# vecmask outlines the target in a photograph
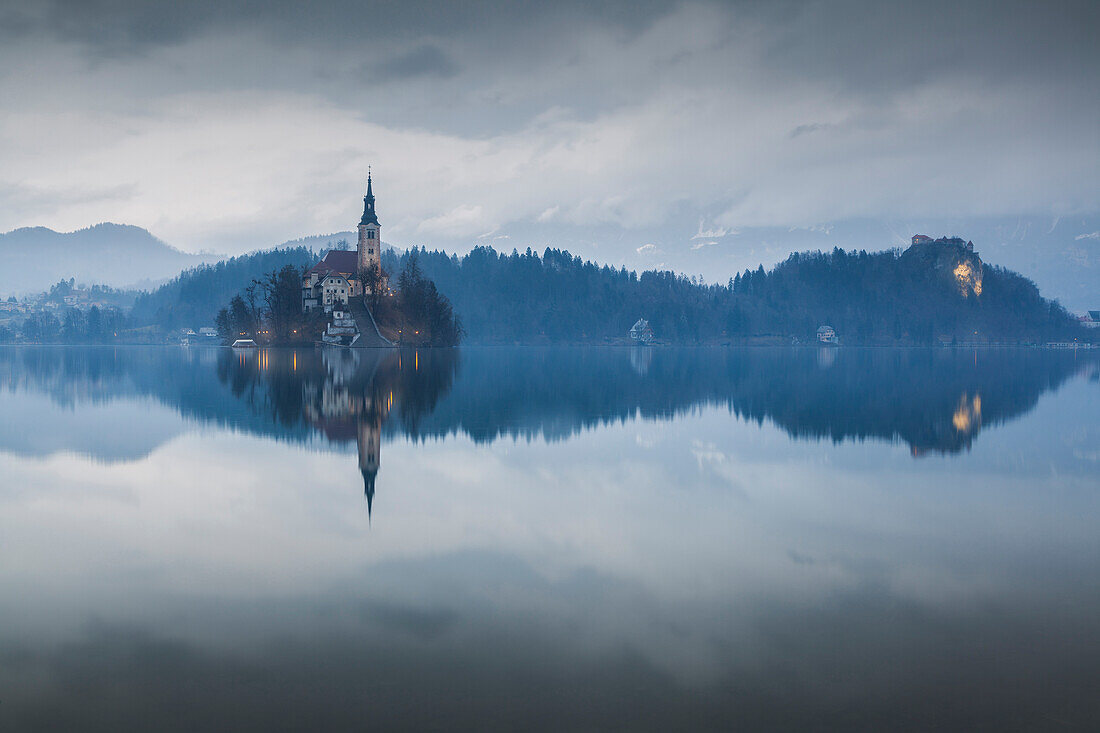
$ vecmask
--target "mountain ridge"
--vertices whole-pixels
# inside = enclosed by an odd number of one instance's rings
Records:
[[[22,227],[0,234],[0,293],[17,295],[42,291],[62,279],[74,278],[82,283],[108,285],[119,289],[169,278],[190,267],[206,262],[223,259],[222,255],[211,253],[188,253],[171,246],[142,227],[111,222],[102,222],[91,226],[67,232],[60,232],[44,226]]]

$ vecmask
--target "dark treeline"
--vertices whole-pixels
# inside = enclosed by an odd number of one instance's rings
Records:
[[[415,250],[405,257],[396,284],[396,299],[381,298],[374,300],[371,304],[380,325],[405,344],[447,347],[456,346],[461,342],[464,331],[461,318],[456,315],[449,299],[443,295],[432,280],[424,276],[419,264],[419,253]]]
[[[127,311],[139,292],[131,290],[123,290],[97,284],[91,286],[77,285],[74,278],[60,280],[44,293],[41,301],[49,305],[48,309],[34,310],[19,322],[10,325],[0,325],[0,344],[18,341],[33,343],[66,343],[99,344],[115,343],[132,337],[130,330],[133,325]],[[65,306],[66,298],[74,297],[81,307]],[[8,303],[16,303],[16,297],[9,297]]]
[[[1031,343],[1093,339],[1099,334],[1086,332],[1059,304],[1043,299],[1033,282],[999,266],[981,265],[982,293],[964,296],[944,262],[894,250],[875,253],[842,251],[797,253],[767,272],[763,267],[741,273],[724,284],[707,284],[667,271],[636,272],[597,265],[558,249],[503,253],[480,246],[463,257],[421,249],[400,254],[385,249],[382,263],[400,297],[372,304],[385,331],[387,321],[409,343],[417,330],[431,338],[419,342],[448,346],[464,335],[472,343],[596,343],[623,339],[637,318],[648,319],[659,341],[670,343],[743,343],[812,340],[819,325],[833,326],[844,344],[926,345],[940,343]],[[222,307],[228,311],[218,324],[225,337],[260,330],[265,307],[281,344],[293,342],[294,330],[318,331],[316,327],[291,314],[301,293],[291,296],[289,284],[272,303],[265,302],[276,290],[247,291],[251,285],[298,271],[314,263],[319,256],[306,247],[261,252],[191,269],[152,292],[137,296],[128,326],[156,326],[167,329],[210,326]],[[43,316],[23,330],[26,341],[62,340],[63,319]],[[954,250],[939,253],[954,258]],[[79,333],[78,323],[68,333]]]
[[[1031,281],[1003,268],[985,266],[982,296],[962,296],[951,273],[895,250],[876,253],[835,251],[794,254],[768,272],[762,267],[736,276],[723,285],[708,285],[671,272],[648,271],[641,273],[594,264],[562,250],[505,254],[480,246],[462,258],[441,252],[417,251],[420,269],[450,298],[470,340],[476,343],[525,342],[591,342],[624,337],[637,318],[648,318],[659,340],[680,343],[751,340],[766,337],[812,339],[819,325],[832,325],[846,344],[931,344],[943,339],[959,342],[982,341],[1024,343],[1086,336],[1064,308],[1042,298]],[[411,255],[385,252],[383,264],[390,272],[401,272]]]
[[[219,310],[254,281],[262,278],[273,271],[278,272],[288,265],[299,269],[310,266],[316,259],[315,253],[305,246],[259,252],[239,256],[210,265],[204,265],[185,271],[171,281],[151,292],[138,297],[133,307],[134,320],[139,323],[170,328],[198,328],[212,325]]]
[[[23,321],[21,329],[22,341],[37,343],[105,344],[114,343],[126,338],[126,331],[130,326],[130,318],[122,311],[115,308],[102,308],[94,306],[86,310],[67,308],[58,316],[46,311],[33,312]],[[15,333],[7,327],[0,327],[0,343],[8,343],[14,340]]]
[[[302,270],[291,263],[253,280],[229,300],[229,304],[220,309],[214,319],[219,337],[228,344],[238,338],[253,338],[265,343],[280,344],[300,344],[314,341],[323,326],[323,317],[319,311],[303,313],[301,290]]]

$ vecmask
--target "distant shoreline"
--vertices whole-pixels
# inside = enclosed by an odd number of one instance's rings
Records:
[[[637,344],[629,343],[597,343],[577,342],[529,343],[468,343],[453,347],[418,345],[400,345],[393,347],[399,350],[492,349],[578,349],[636,349],[640,350],[699,349],[819,349],[831,351],[881,349],[912,350],[1002,349],[1063,350],[1100,350],[1100,344],[1086,342],[1078,343],[1021,344],[1001,343],[967,343],[939,345],[927,344],[864,344],[774,343],[755,342],[745,343],[700,343],[696,344],[664,343]],[[309,350],[340,347],[322,344],[272,344],[246,348],[229,345],[204,343],[190,344],[120,342],[107,344],[47,342],[0,343],[0,348],[128,348],[146,348],[221,349],[242,351],[279,350]],[[368,349],[352,349],[352,351],[372,351]],[[378,348],[379,352],[391,349]]]

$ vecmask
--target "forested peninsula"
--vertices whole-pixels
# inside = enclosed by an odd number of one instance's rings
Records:
[[[628,331],[639,318],[648,320],[657,344],[741,344],[814,342],[817,330],[827,324],[843,345],[902,345],[1096,343],[1100,329],[1087,329],[1055,301],[1045,299],[1031,280],[1012,271],[982,261],[973,244],[958,238],[915,237],[911,246],[875,252],[835,250],[794,253],[771,269],[746,270],[724,283],[708,283],[668,271],[631,271],[590,262],[561,249],[502,252],[479,246],[463,256],[425,249],[383,250],[381,264],[399,304],[401,283],[417,282],[419,303],[428,282],[433,302],[451,308],[465,344],[609,344],[629,342]],[[218,312],[252,288],[282,272],[287,284],[316,261],[319,254],[307,247],[268,250],[190,269],[159,288],[138,296],[125,322],[112,325],[115,341],[125,341],[127,333],[169,332],[214,325]],[[283,304],[287,332],[299,344],[311,341],[320,321],[292,315],[298,306]],[[386,318],[407,319],[400,310],[381,308],[379,326],[386,333]],[[41,341],[49,340],[48,325],[36,324]],[[401,277],[411,269],[416,278]]]

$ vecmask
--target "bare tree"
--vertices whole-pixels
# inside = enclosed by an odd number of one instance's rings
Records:
[[[250,288],[254,291],[257,286],[262,292],[264,304],[264,314],[275,341],[286,342],[291,331],[300,322],[301,304],[300,286],[302,275],[301,271],[289,264],[278,270],[274,270],[264,275],[263,279],[255,280]]]
[[[367,268],[359,272],[359,276],[364,288],[364,295],[368,306],[373,313],[377,310],[382,301],[384,285],[385,285],[385,274],[378,262],[372,262]]]

